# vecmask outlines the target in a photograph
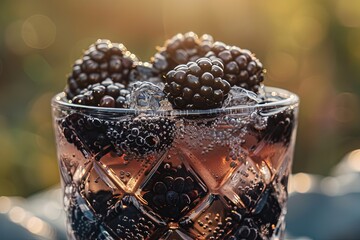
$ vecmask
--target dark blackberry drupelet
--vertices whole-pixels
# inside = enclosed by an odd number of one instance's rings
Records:
[[[204,34],[199,38],[194,32],[189,32],[184,34],[178,34],[174,36],[170,39],[166,41],[163,47],[158,47],[158,51],[151,60],[155,69],[156,69],[163,75],[165,75],[171,70],[175,67],[180,64],[186,64],[187,62],[194,61],[204,56],[211,48],[213,41],[212,35]]]
[[[240,198],[244,205],[248,210],[252,210],[256,205],[258,200],[261,196],[263,192],[265,187],[263,183],[261,182],[259,182],[259,183],[252,187],[246,186],[243,193],[240,196]]]
[[[94,239],[94,234],[96,233],[98,224],[95,219],[86,217],[79,206],[73,205],[75,206],[71,206],[70,211],[70,221],[71,227],[76,238],[77,239],[81,240],[82,239]]]
[[[107,138],[106,134],[108,126],[103,120],[85,115],[76,113],[74,113],[67,116],[66,118],[59,120],[59,124],[60,128],[64,135],[64,136],[69,143],[73,144],[82,152],[85,157],[89,157],[89,154],[97,154],[102,151],[111,144],[110,140]]]
[[[173,142],[175,135],[175,122],[167,118],[158,117],[154,118],[141,118],[120,122],[109,128],[107,135],[118,154],[123,154],[140,156],[160,152],[168,148]]]
[[[170,101],[175,109],[208,109],[221,107],[224,100],[230,90],[230,85],[226,80],[222,79],[223,75],[223,64],[217,59],[200,58],[194,62],[188,62],[185,66],[185,64],[178,65],[175,69],[169,72],[166,76],[166,83],[164,89],[169,101]]]
[[[76,240],[96,240],[101,239],[114,240],[113,236],[110,235],[110,231],[103,225],[101,219],[100,220],[96,214],[90,209],[84,199],[78,195],[73,197],[73,202],[70,206],[68,210],[69,211],[68,215],[69,219],[68,218],[73,233]]]
[[[248,240],[255,240],[270,239],[278,224],[282,211],[278,198],[276,191],[272,185],[264,186],[263,184],[259,184],[254,187],[252,191],[248,191],[243,195],[248,195],[250,201],[244,200],[244,196],[241,196],[241,200],[243,201],[246,206],[247,210],[244,212],[239,212],[238,209],[232,211],[235,222],[239,223],[239,227],[231,234],[228,239],[235,240],[241,239]]]
[[[150,180],[142,189],[144,191],[143,198],[148,202],[148,206],[155,212],[169,221],[177,221],[193,208],[206,194],[207,189],[200,185],[198,181],[192,173],[186,169],[186,167],[182,164],[178,166],[172,166],[172,163],[163,162],[159,167]]]
[[[119,156],[124,154],[131,155],[144,155],[162,151],[168,148],[174,140],[176,129],[174,121],[167,118],[160,117],[131,119],[117,122],[104,120],[77,113],[73,113],[63,119],[59,120],[59,126],[65,137],[68,142],[75,145],[83,154],[86,158],[90,155],[95,155],[98,160],[107,153],[113,151]]]
[[[130,92],[123,84],[119,83],[115,83],[109,78],[99,83],[97,83],[89,86],[81,91],[80,94],[76,95],[72,100],[73,103],[82,105],[103,107],[120,108],[127,108],[129,104]]]
[[[246,89],[251,91],[258,92],[261,83],[264,79],[264,70],[262,64],[255,56],[255,55],[248,50],[244,49],[234,46],[229,46],[221,42],[215,42],[212,46],[211,50],[206,55],[206,57],[213,58],[219,58],[224,65],[224,76],[223,78],[229,82],[231,86],[238,86]]]
[[[97,214],[103,215],[106,214],[110,206],[114,204],[121,197],[118,195],[114,195],[111,191],[105,190],[100,190],[96,192],[87,192],[84,194],[86,198],[90,204]]]
[[[117,239],[128,240],[140,240],[149,239],[153,234],[158,226],[149,218],[147,214],[144,214],[139,203],[134,197],[126,196],[116,203],[108,212],[104,220],[107,225],[112,229],[117,236]],[[156,240],[155,236],[153,236]]]
[[[282,209],[277,198],[276,193],[274,188],[270,184],[265,190],[258,202],[256,206],[253,210],[250,215],[254,222],[264,233],[269,239],[275,230],[282,212]],[[266,231],[263,230],[266,229]]]
[[[290,143],[292,132],[295,123],[294,118],[294,111],[293,109],[289,109],[271,116],[269,117],[267,122],[267,126],[265,130],[267,136],[266,139],[272,143],[281,142],[283,142],[286,146]]]
[[[123,84],[123,85],[127,86],[129,82],[129,78],[128,77],[131,70],[132,70],[137,59],[134,54],[130,53],[123,44],[113,43],[108,40],[103,40],[99,39],[86,50],[82,58],[77,60],[73,66],[72,73],[69,75],[67,85],[65,89],[66,96],[70,101],[84,89],[91,85],[101,82],[109,78],[114,82]]]
[[[252,126],[250,127],[257,137],[259,141],[264,140],[270,143],[281,143],[285,145],[283,146],[288,146],[290,143],[292,135],[292,132],[296,123],[294,118],[295,118],[294,114],[295,114],[293,109],[288,109],[274,114],[272,114],[267,117],[267,121],[265,129],[259,130]]]
[[[236,231],[226,239],[229,240],[263,240],[263,239],[260,234],[259,230],[256,225],[251,218],[245,218],[240,225]]]

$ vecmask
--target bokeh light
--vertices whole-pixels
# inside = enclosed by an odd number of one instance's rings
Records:
[[[310,175],[308,174],[302,173],[298,173],[294,175],[293,174],[291,181],[289,182],[293,184],[289,185],[291,186],[290,192],[295,192],[293,191],[300,193],[305,193],[311,190],[313,186],[313,181]]]
[[[22,208],[18,207],[13,207],[9,212],[8,214],[10,219],[12,219],[10,220],[16,223],[19,223],[23,221],[26,217],[26,213]]]
[[[43,49],[48,47],[54,42],[56,35],[56,27],[52,20],[48,17],[43,15],[33,15],[24,21],[22,28],[21,34],[24,41],[29,47],[37,49]]]
[[[339,194],[340,190],[340,185],[339,181],[336,178],[332,177],[326,177],[322,179],[320,185],[322,192],[330,196],[335,196]]]
[[[276,52],[274,53],[269,53],[267,57],[267,72],[269,76],[273,81],[278,82],[294,81],[297,79],[295,79],[298,75],[298,63],[296,59],[291,54],[284,52]]]
[[[343,25],[347,27],[360,27],[360,14],[359,16],[360,8],[360,2],[351,0],[336,0],[335,2],[335,6],[336,14],[338,18]]]
[[[21,34],[22,22],[19,20],[13,22],[8,25],[7,26],[5,30],[5,42],[7,46],[7,49],[19,55],[21,55],[26,54],[29,50],[28,48],[23,41]]]
[[[352,151],[348,156],[347,161],[350,167],[354,169],[355,171],[359,171],[360,173],[360,149],[359,149]]]
[[[11,202],[9,198],[4,196],[1,196],[0,199],[0,213],[4,214],[8,212],[11,208]]]

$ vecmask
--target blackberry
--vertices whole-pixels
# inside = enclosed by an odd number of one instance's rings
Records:
[[[126,108],[129,104],[130,92],[123,84],[119,83],[115,83],[109,78],[108,78],[100,83],[97,83],[89,86],[81,91],[80,94],[76,95],[72,100],[73,103],[82,105],[93,106],[117,108]]]
[[[72,72],[69,76],[65,90],[66,96],[70,100],[77,95],[84,89],[93,84],[99,83],[109,78],[113,81],[127,86],[129,82],[128,76],[134,64],[137,60],[136,56],[129,52],[123,44],[113,43],[108,40],[103,40],[99,39],[86,50],[82,58],[77,60],[73,66]]]
[[[294,114],[294,109],[288,109],[278,113],[270,115],[267,119],[267,123],[265,129],[259,130],[252,126],[251,128],[261,141],[263,139],[270,143],[283,143],[287,147],[290,143],[293,129],[295,125]]]
[[[193,208],[206,194],[207,190],[200,185],[194,175],[182,164],[178,166],[172,166],[172,164],[168,162],[163,162],[159,167],[150,180],[142,189],[144,192],[143,197],[148,203],[149,207],[162,217],[170,221],[177,221]]]
[[[260,234],[260,232],[256,225],[251,218],[245,218],[236,231],[226,239],[231,240],[263,240],[263,239]]]
[[[66,118],[59,120],[59,126],[65,137],[68,142],[74,145],[82,152],[85,157],[89,157],[89,154],[97,154],[102,151],[111,144],[110,140],[106,137],[107,127],[103,120],[84,115],[82,114],[74,113],[67,116]]]
[[[158,226],[153,223],[151,219],[147,215],[142,212],[140,204],[134,197],[126,196],[116,203],[108,212],[105,217],[105,223],[117,234],[117,239],[130,240],[137,240],[150,239],[150,237],[155,231]]]
[[[77,239],[85,239],[88,237],[92,238],[91,237],[92,232],[96,232],[97,224],[94,219],[90,219],[86,217],[85,216],[80,207],[81,206],[75,206],[75,205],[70,208],[70,211],[71,227],[76,238]]]
[[[266,231],[263,231],[269,239],[273,233],[281,215],[282,209],[278,201],[275,190],[271,185],[266,188],[263,194],[259,200],[256,206],[251,213],[251,217],[256,225],[259,226],[259,229],[266,229]]]
[[[114,195],[111,191],[105,190],[100,190],[96,192],[86,192],[85,194],[86,198],[90,204],[97,214],[103,215],[107,213],[109,206],[115,203],[120,197],[119,195]]]
[[[213,58],[219,58],[224,65],[224,79],[228,81],[231,86],[238,86],[257,93],[261,83],[264,79],[264,70],[262,64],[255,56],[255,55],[248,50],[244,49],[234,46],[229,46],[221,42],[215,42],[212,46],[211,50],[206,55],[206,57]]]
[[[184,64],[190,61],[194,61],[204,56],[209,51],[210,51],[213,40],[212,36],[205,34],[199,38],[194,32],[189,32],[184,34],[178,34],[174,36],[170,39],[166,41],[163,47],[158,47],[158,51],[151,60],[155,69],[156,69],[163,75],[165,75],[171,70],[175,67],[180,64]]]
[[[279,113],[275,115],[273,115],[268,118],[267,127],[266,129],[269,134],[269,136],[267,137],[269,141],[274,143],[277,142],[283,142],[286,146],[290,143],[293,127],[294,129],[294,110],[290,109]]]
[[[107,133],[107,137],[110,139],[112,144],[115,148],[118,153],[124,153],[132,155],[144,155],[162,151],[168,148],[172,143],[174,139],[175,135],[175,124],[172,120],[165,118],[159,117],[161,118],[142,118],[125,121],[118,123],[114,126],[110,127]]]
[[[167,118],[143,118],[128,120],[117,122],[107,121],[81,114],[73,113],[68,116],[64,119],[59,120],[59,126],[65,137],[68,142],[75,145],[83,154],[87,158],[90,154],[95,155],[98,160],[104,155],[111,151],[117,153],[120,157],[122,154],[137,155],[144,155],[165,150],[172,144],[175,136],[175,123],[171,120]]]
[[[242,201],[245,207],[249,210],[253,209],[255,207],[258,200],[261,196],[264,190],[264,184],[261,182],[252,187],[250,187],[246,186],[243,193],[241,195],[240,193],[240,198]]]
[[[167,94],[168,99],[176,109],[208,109],[221,107],[224,100],[230,90],[230,85],[226,80],[222,79],[223,75],[223,64],[217,59],[200,58],[194,62],[188,62],[185,66],[185,64],[178,65],[175,69],[169,72],[166,76],[166,83],[163,91]]]
[[[73,198],[74,202],[69,208],[69,222],[71,226],[72,231],[76,240],[89,240],[106,239],[110,239],[108,240],[114,239],[109,233],[108,229],[101,222],[88,206],[84,199],[78,194]]]
[[[232,234],[228,239],[262,240],[263,238],[267,239],[271,237],[276,227],[278,222],[281,215],[282,210],[276,195],[277,193],[272,185],[266,186],[259,182],[252,190],[245,191],[243,195],[241,196],[241,200],[245,203],[247,210],[238,217],[238,211],[232,211],[234,220],[241,224],[239,226]],[[250,199],[248,201],[244,199]],[[247,195],[246,197],[242,196]]]

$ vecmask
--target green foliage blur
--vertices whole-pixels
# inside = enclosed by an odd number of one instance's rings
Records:
[[[19,195],[26,196],[59,182],[54,139],[50,111],[50,99],[56,93],[62,91],[74,60],[81,55],[83,50],[98,38],[107,38],[115,42],[122,42],[143,61],[148,61],[155,51],[155,45],[162,45],[165,39],[179,32],[194,31],[199,34],[210,33],[217,40],[254,51],[267,69],[265,84],[285,88],[298,94],[301,99],[300,117],[293,172],[301,171],[326,175],[344,155],[360,146],[360,99],[360,1],[348,0],[305,0],[279,1],[202,0],[196,1],[187,0],[177,1],[173,0],[131,1],[109,0],[104,1],[84,0],[71,1],[25,0],[1,0],[0,5],[0,195]]]

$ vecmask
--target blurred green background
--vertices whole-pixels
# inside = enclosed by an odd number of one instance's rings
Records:
[[[213,35],[215,39],[253,51],[264,64],[268,72],[265,84],[285,88],[297,93],[301,99],[300,120],[294,164],[294,172],[306,172],[326,175],[345,154],[360,147],[360,1],[350,0],[325,0],[261,1],[217,0],[179,1],[172,0],[132,1],[109,0],[99,1],[92,0],[62,1],[36,0],[0,0],[0,195],[29,195],[59,182],[50,111],[50,98],[65,87],[67,75],[74,60],[81,55],[82,50],[98,38],[108,38],[115,42],[122,42],[143,61],[147,61],[154,54],[156,45],[162,45],[164,40],[179,32],[194,31],[200,35],[206,33]]]

